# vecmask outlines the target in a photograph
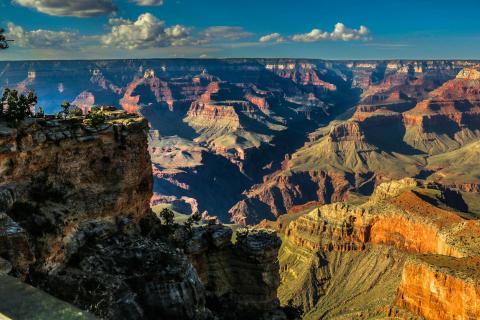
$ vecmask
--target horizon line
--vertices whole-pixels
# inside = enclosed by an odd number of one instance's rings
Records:
[[[248,57],[206,58],[194,57],[190,58],[171,57],[167,58],[94,58],[72,59],[65,59],[61,58],[57,59],[30,59],[8,60],[0,60],[0,63],[7,62],[41,62],[39,61],[47,62],[70,61],[111,61],[134,60],[184,60],[207,61],[216,61],[239,60],[294,60],[299,61],[303,60],[308,61],[341,62],[367,62],[390,61],[419,61],[423,62],[434,61],[453,61],[476,62],[480,62],[480,58],[472,58],[468,59],[464,58],[436,58],[432,59],[420,58],[397,58],[387,59],[383,58],[373,59],[335,59],[313,58],[272,57]]]

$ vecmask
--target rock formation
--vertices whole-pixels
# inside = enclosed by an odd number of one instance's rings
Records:
[[[188,231],[186,226],[161,224],[149,207],[152,194],[152,168],[147,146],[147,123],[145,119],[122,111],[109,111],[105,124],[94,127],[85,126],[80,119],[63,120],[26,119],[17,130],[1,125],[1,151],[0,158],[2,177],[0,191],[0,263],[2,272],[19,277],[57,297],[103,318],[114,319],[208,319],[220,315],[225,319],[242,319],[248,312],[268,319],[284,319],[276,294],[279,282],[277,256],[280,241],[273,232],[248,230],[239,234],[236,244],[231,243],[232,229],[221,225],[208,225]],[[203,265],[209,251],[225,264],[220,271],[215,263]],[[228,280],[226,287],[220,288],[209,281],[218,274]],[[248,268],[250,277],[238,278],[237,274]],[[220,234],[219,238],[213,237],[211,243],[209,234]]]
[[[105,318],[152,318],[158,315],[181,318],[283,318],[275,292],[279,279],[275,270],[281,269],[278,295],[282,306],[303,308],[306,318],[359,318],[387,317],[432,319],[479,316],[474,302],[478,286],[476,271],[480,180],[478,165],[480,129],[480,81],[477,61],[336,61],[281,59],[233,59],[223,60],[143,60],[36,62],[0,62],[2,73],[1,86],[14,86],[22,92],[34,88],[47,113],[57,112],[61,101],[71,101],[87,110],[95,103],[117,106],[132,114],[110,112],[106,125],[91,129],[77,120],[29,120],[16,130],[0,125],[0,273],[8,273]],[[278,238],[268,231],[242,230],[231,243],[231,229],[218,225],[206,225],[190,230],[181,224],[171,229],[157,222],[148,205],[168,206],[180,213],[213,216],[244,225],[274,226],[283,241],[277,264]]]
[[[276,227],[282,235],[283,241],[279,256],[282,282],[279,291],[280,300],[284,305],[291,301],[305,310],[305,319],[328,319],[338,317],[362,319],[399,314],[423,317],[427,319],[454,319],[460,315],[468,319],[476,318],[480,309],[469,301],[474,301],[478,296],[478,270],[480,224],[478,220],[468,220],[444,202],[450,197],[450,206],[461,206],[461,198],[452,199],[451,191],[438,185],[412,179],[405,179],[379,185],[370,199],[361,205],[335,204],[321,206],[299,214],[292,213],[293,217],[280,219]]]
[[[383,181],[408,177],[422,177],[470,192],[477,190],[480,179],[474,163],[477,152],[476,144],[479,137],[478,107],[480,83],[475,77],[476,67],[472,66],[459,71],[457,76],[437,87],[431,86],[431,91],[412,95],[412,90],[419,87],[418,80],[388,84],[388,89],[384,88],[371,92],[365,89],[363,98],[350,119],[333,122],[310,135],[310,141],[290,155],[288,162],[279,170],[265,177],[263,182],[254,186],[244,194],[244,198],[230,209],[232,220],[238,223],[258,223],[263,219],[284,214],[295,205],[299,205],[309,201],[318,201],[326,203],[347,199],[350,192],[370,193],[374,187]],[[431,66],[427,65],[412,67],[412,77],[433,77]],[[409,74],[390,65],[385,72],[394,70],[398,76],[404,77]],[[444,71],[449,75],[455,67]],[[379,83],[387,85],[384,78]],[[423,83],[420,88],[427,89]]]

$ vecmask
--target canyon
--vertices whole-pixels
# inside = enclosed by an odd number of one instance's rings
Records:
[[[70,101],[87,111],[94,105],[110,105],[148,118],[150,129],[149,145],[153,163],[154,185],[153,205],[167,205],[182,214],[204,213],[218,217],[223,222],[231,221],[241,224],[252,224],[284,214],[293,206],[312,201],[327,203],[344,200],[351,194],[369,195],[378,184],[389,179],[412,177],[426,178],[470,192],[479,192],[478,174],[473,163],[479,134],[478,111],[478,70],[476,61],[333,61],[298,59],[170,59],[154,60],[57,61],[0,62],[0,87],[16,87],[20,92],[34,88],[39,97],[39,103],[47,113],[58,112],[62,100]],[[472,160],[461,167],[452,165],[461,156]]]
[[[34,88],[46,113],[58,113],[61,101],[70,101],[86,112],[98,105],[116,106],[117,111],[108,111],[106,124],[93,129],[78,120],[28,119],[16,130],[0,124],[0,279],[33,286],[68,310],[84,310],[84,317],[127,319],[245,319],[479,319],[479,299],[480,173],[477,160],[480,152],[480,61],[334,61],[299,59],[155,59],[137,60],[0,62],[0,88],[13,87],[23,93]],[[183,222],[168,227],[154,214],[164,208],[172,209],[178,222],[192,214],[203,217],[203,222],[190,230]]]

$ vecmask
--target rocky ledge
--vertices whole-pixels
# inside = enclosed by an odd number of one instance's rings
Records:
[[[243,319],[248,313],[259,317],[284,319],[276,294],[279,281],[277,255],[280,242],[276,235],[266,231],[243,231],[234,245],[231,241],[232,229],[221,225],[207,225],[191,229],[179,224],[162,224],[149,207],[152,191],[152,167],[147,145],[148,124],[145,119],[119,111],[106,112],[106,122],[96,127],[85,126],[82,118],[65,120],[28,119],[14,130],[0,123],[0,240],[0,273],[16,277],[101,318],[112,319],[212,319]],[[239,278],[245,269],[248,274]]]

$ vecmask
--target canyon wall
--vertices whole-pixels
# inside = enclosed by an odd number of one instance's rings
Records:
[[[279,254],[281,281],[279,296],[282,305],[293,304],[303,308],[305,319],[324,319],[341,318],[368,319],[376,317],[411,319],[423,317],[427,319],[475,319],[479,311],[478,306],[467,301],[475,301],[479,291],[478,280],[478,268],[480,224],[478,220],[466,220],[454,209],[441,203],[450,191],[442,186],[412,179],[403,180],[380,184],[370,198],[359,205],[340,203],[320,206],[313,204],[297,213],[293,212],[279,219],[273,226],[282,235],[283,243]]]
[[[244,231],[235,244],[231,243],[232,229],[221,225],[210,225],[187,230],[187,226],[161,223],[149,207],[152,191],[152,168],[147,142],[148,123],[145,119],[122,111],[108,111],[106,115],[106,122],[95,127],[84,125],[82,117],[67,120],[27,118],[16,130],[0,122],[0,170],[2,174],[0,185],[0,263],[3,271],[101,318],[116,319],[208,319],[225,313],[225,319],[241,319],[247,312],[270,318],[284,319],[276,294],[279,279],[276,258],[280,242],[275,234],[265,231]],[[196,241],[201,234],[223,234],[221,241],[224,245],[216,256],[230,267],[217,270],[214,263],[201,268],[200,260],[208,259],[207,252],[216,250],[216,244],[207,241],[201,251],[195,251]],[[226,291],[219,291],[208,282],[218,272],[230,279]],[[249,271],[249,277],[239,278],[235,276],[244,269]]]
[[[402,273],[402,279],[397,293],[396,304],[401,307],[412,311],[428,319],[434,320],[439,319],[478,319],[480,315],[480,310],[478,303],[480,296],[480,284],[478,280],[478,268],[480,261],[479,256],[459,259],[442,256],[421,256],[407,262]]]

